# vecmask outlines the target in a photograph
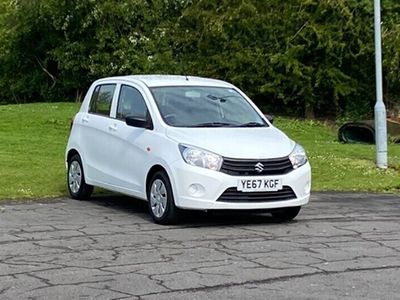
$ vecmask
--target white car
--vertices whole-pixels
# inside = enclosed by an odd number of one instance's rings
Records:
[[[105,78],[95,81],[87,92],[79,112],[75,116],[66,150],[67,180],[70,196],[75,199],[84,199],[91,196],[93,185],[148,201],[149,211],[155,222],[162,224],[174,223],[183,209],[206,210],[269,210],[275,218],[284,221],[292,220],[309,200],[311,184],[311,169],[304,149],[271,124],[259,109],[241,90],[224,81],[188,76],[143,75]]]

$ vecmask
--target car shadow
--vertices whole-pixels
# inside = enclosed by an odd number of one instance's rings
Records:
[[[195,226],[223,226],[228,225],[232,226],[237,225],[279,224],[280,223],[277,219],[272,217],[271,214],[266,211],[242,210],[215,210],[211,211],[183,210],[179,222],[176,226],[190,227]],[[94,194],[88,202],[92,204],[110,208],[132,214],[148,222],[154,222],[148,212],[147,202],[135,198],[114,193],[107,194]],[[293,223],[297,221],[294,220],[288,223]]]

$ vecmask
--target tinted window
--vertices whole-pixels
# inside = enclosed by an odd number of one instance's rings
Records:
[[[115,89],[115,84],[109,84],[105,85],[100,85],[96,87],[93,93],[91,101],[90,106],[89,112],[92,113],[109,116],[110,114],[110,110],[113,97]]]
[[[118,102],[117,114],[117,118],[124,119],[128,116],[140,118],[145,119],[148,111],[144,99],[141,94],[138,90],[129,86],[123,85],[122,84]]]

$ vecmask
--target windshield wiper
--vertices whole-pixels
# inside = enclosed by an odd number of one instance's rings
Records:
[[[250,122],[242,124],[238,127],[266,127],[266,124],[255,122]]]
[[[234,126],[236,127],[237,125],[229,123],[219,122],[210,122],[206,123],[202,123],[191,126],[194,127],[230,127]]]

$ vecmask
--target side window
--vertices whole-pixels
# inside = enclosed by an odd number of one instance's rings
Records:
[[[117,116],[118,119],[124,119],[128,116],[136,117],[144,119],[146,118],[148,112],[146,104],[144,99],[140,92],[136,89],[130,86],[122,85],[121,88],[119,97],[118,101]]]
[[[102,115],[109,116],[110,114],[111,105],[116,85],[114,84],[106,84],[104,85],[100,85],[96,87],[93,93],[90,104],[89,113],[92,113]]]

